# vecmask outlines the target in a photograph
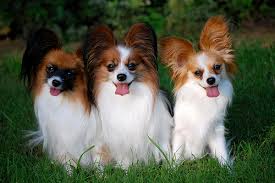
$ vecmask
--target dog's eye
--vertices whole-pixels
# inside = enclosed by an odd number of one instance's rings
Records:
[[[134,71],[136,68],[136,64],[134,63],[129,63],[127,66],[130,71]]]
[[[67,70],[67,75],[68,77],[72,77],[74,75],[75,71],[73,70],[69,70],[68,72]]]
[[[53,73],[55,71],[55,67],[52,65],[48,65],[47,68],[47,72],[49,73]]]
[[[193,73],[197,76],[201,76],[202,74],[203,73],[199,70],[197,70]]]
[[[114,71],[115,67],[115,64],[113,63],[109,64],[107,66],[108,71],[110,72]]]
[[[221,65],[219,64],[215,64],[213,67],[214,70],[220,70],[221,69]]]

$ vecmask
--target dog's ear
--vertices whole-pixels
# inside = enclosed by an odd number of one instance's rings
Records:
[[[21,78],[24,82],[28,89],[32,89],[32,88],[39,64],[40,64],[47,53],[52,50],[57,49],[61,49],[62,46],[56,34],[52,31],[48,29],[42,28],[32,33],[31,34],[28,39],[26,49],[23,55],[22,63],[21,68],[21,72],[20,74]]]
[[[95,99],[94,95],[95,95],[94,89],[95,77],[95,71],[97,67],[100,63],[99,61],[102,54],[105,51],[112,47],[116,46],[116,40],[112,31],[110,28],[104,25],[102,25],[96,27],[88,32],[86,39],[83,45],[82,51],[84,64],[87,78],[87,83],[88,93],[89,99],[92,104],[96,105]]]
[[[168,38],[163,38],[160,42],[160,51],[161,59],[162,63],[170,69],[172,79],[174,82],[174,89],[177,90],[182,86],[186,79],[187,70],[185,66],[188,62],[191,56],[195,54],[195,51],[192,45],[189,41],[182,39],[174,37],[166,37]]]
[[[183,71],[183,68],[188,61],[189,59],[195,52],[192,45],[189,41],[182,39],[174,37],[165,37],[167,38],[163,38],[160,42],[160,50],[161,60],[163,64],[170,68],[171,71],[174,77],[175,77]]]
[[[227,24],[223,16],[214,16],[209,19],[206,23],[201,33],[199,45],[199,48],[203,51],[211,51],[215,52],[223,57],[226,62],[229,62],[233,60],[232,47],[232,43]]]
[[[206,23],[201,33],[199,45],[199,48],[203,51],[210,51],[214,52],[222,57],[225,62],[227,67],[227,71],[232,74],[236,71],[236,66],[234,62],[234,56],[232,46],[232,41],[229,33],[229,29],[227,24],[223,16],[214,16],[209,19]]]
[[[143,23],[139,23],[132,25],[125,37],[124,40],[126,46],[137,50],[147,62],[151,64],[156,70],[157,68],[157,62],[156,64],[157,56],[157,41],[156,34],[152,27],[150,25]]]
[[[112,31],[110,28],[104,25],[102,25],[96,27],[90,31],[88,33],[85,41],[83,45],[82,54],[83,52],[83,59],[85,63],[85,65],[88,65],[92,63],[90,62],[96,62],[103,51],[107,50],[107,49],[112,47],[116,45],[116,40]]]

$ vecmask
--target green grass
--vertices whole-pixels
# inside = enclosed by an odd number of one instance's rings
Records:
[[[235,159],[232,170],[220,167],[216,161],[208,157],[202,159],[197,161],[185,162],[181,166],[170,168],[164,164],[163,166],[152,164],[145,166],[141,164],[133,166],[126,172],[118,168],[107,166],[102,173],[95,168],[87,169],[79,169],[73,172],[73,176],[68,176],[61,166],[51,162],[38,148],[32,151],[27,148],[23,130],[34,129],[36,125],[32,107],[31,98],[22,85],[18,78],[18,74],[20,70],[20,56],[15,55],[6,57],[0,61],[0,155],[0,182],[212,182],[275,182],[275,89],[275,47],[267,48],[263,48],[257,43],[251,44],[240,44],[236,50],[236,59],[239,67],[239,71],[234,80],[235,94],[233,104],[230,108],[227,118],[226,125],[228,129],[227,139],[232,139],[231,145],[232,149],[232,153]],[[163,67],[160,67],[161,83],[161,87],[171,90],[172,86],[167,73]]]

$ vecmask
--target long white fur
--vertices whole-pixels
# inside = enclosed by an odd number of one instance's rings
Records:
[[[150,142],[149,137],[153,139],[167,154],[170,152],[170,140],[171,128],[173,120],[168,111],[166,106],[165,97],[159,92],[157,96],[153,96],[152,90],[148,85],[139,82],[133,81],[129,88],[130,93],[124,96],[116,95],[115,92],[116,88],[113,82],[117,82],[114,76],[110,76],[110,80],[105,82],[100,85],[100,91],[97,100],[102,126],[104,140],[110,149],[113,159],[124,168],[127,168],[129,165],[138,161],[142,161],[146,162],[151,158],[155,158],[157,161],[161,159],[161,154],[157,147]],[[120,49],[119,50],[123,59],[121,62],[123,63],[129,53]],[[113,72],[114,75],[118,74],[118,71],[126,71],[122,68],[125,67],[122,63],[118,70]],[[126,78],[132,78],[131,73],[125,73],[128,77]]]
[[[218,76],[215,76],[220,94],[218,97],[213,98],[207,97],[205,89],[201,86],[205,84],[205,80],[210,76],[206,66],[203,64],[207,58],[199,56],[198,61],[205,71],[203,78],[199,83],[192,78],[190,73],[187,81],[175,94],[176,98],[176,102],[174,110],[174,116],[175,128],[173,136],[173,152],[177,160],[200,158],[205,152],[206,147],[209,147],[211,155],[216,158],[222,164],[230,164],[230,161],[226,144],[225,135],[224,137],[225,131],[224,122],[227,106],[231,103],[233,92],[233,87],[224,69],[222,73]],[[222,65],[223,69],[226,66]]]
[[[132,163],[138,161],[148,161],[150,157],[155,157],[158,161],[160,158],[160,152],[149,140],[148,136],[154,140],[168,154],[170,147],[169,143],[171,130],[172,120],[166,106],[165,105],[162,94],[157,95],[155,104],[150,88],[142,83],[133,82],[130,88],[130,94],[123,96],[115,95],[115,86],[111,83],[106,83],[102,84],[100,93],[98,99],[98,106],[102,123],[103,135],[107,145],[110,149],[112,156],[122,167],[127,168]]]
[[[35,113],[38,121],[39,127],[38,135],[34,138],[43,139],[43,149],[48,153],[51,158],[60,162],[68,168],[72,165],[74,166],[79,159],[82,153],[94,145],[96,140],[98,124],[98,116],[97,111],[92,107],[91,113],[87,112],[80,101],[66,97],[62,93],[57,96],[51,96],[49,92],[50,88],[48,84],[44,84],[41,93],[37,96],[35,96],[34,105]],[[94,154],[94,149],[84,154],[80,163],[83,165],[88,165],[93,162]]]

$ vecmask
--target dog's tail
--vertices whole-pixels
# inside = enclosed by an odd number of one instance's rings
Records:
[[[38,145],[43,143],[44,139],[42,133],[42,131],[40,130],[33,131],[31,130],[28,130],[24,131],[25,135],[24,136],[27,140],[27,146],[31,148],[34,148],[35,146],[39,146]]]

